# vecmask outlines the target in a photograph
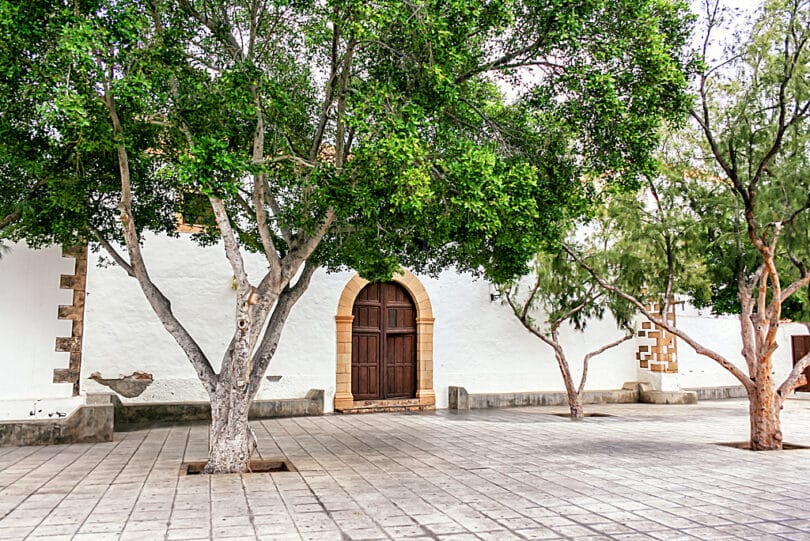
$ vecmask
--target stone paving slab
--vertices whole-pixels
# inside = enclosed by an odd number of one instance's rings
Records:
[[[409,414],[380,414],[277,419],[253,422],[263,458],[287,456],[298,472],[211,476],[179,476],[180,462],[206,459],[207,425],[179,425],[116,433],[112,443],[0,448],[0,539],[53,540],[184,540],[207,539],[298,540],[424,539],[463,540],[556,539],[676,540],[703,539],[810,540],[810,449],[760,454],[712,444],[747,439],[747,404],[737,399],[686,406],[619,404],[593,406],[590,410],[612,415],[575,422],[552,415],[561,408],[526,408]],[[789,400],[783,413],[783,428],[788,442],[810,446],[810,401]]]

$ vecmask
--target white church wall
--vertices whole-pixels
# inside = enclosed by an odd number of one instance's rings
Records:
[[[773,356],[775,380],[780,383],[784,380],[793,368],[792,345],[791,337],[795,335],[805,335],[810,334],[810,329],[806,324],[792,323],[783,323],[780,327],[778,333],[778,338],[779,348],[775,351]]]
[[[447,387],[453,385],[465,386],[470,393],[491,392],[560,391],[564,387],[551,349],[525,330],[501,301],[490,302],[488,283],[448,271],[437,278],[419,277],[431,298],[435,318],[434,341],[434,384],[437,408],[447,407]],[[71,383],[53,384],[53,369],[67,367],[69,354],[55,352],[55,337],[70,335],[71,321],[57,319],[58,306],[71,303],[71,290],[59,289],[60,274],[72,274],[75,260],[62,257],[59,247],[36,251],[18,243],[0,263],[0,283],[4,291],[0,320],[0,365],[6,375],[0,382],[0,418],[15,418],[73,409],[80,401],[72,397]],[[81,387],[83,392],[109,391],[87,377],[98,370],[104,378],[114,378],[140,370],[153,374],[155,381],[140,397],[130,400],[154,402],[201,400],[208,398],[183,352],[161,325],[136,283],[117,267],[98,268],[99,253],[89,256]],[[147,237],[144,252],[153,278],[171,300],[176,314],[208,354],[216,370],[233,330],[233,303],[232,272],[219,246],[201,248],[184,236],[177,239]],[[335,388],[336,334],[334,317],[340,295],[353,274],[317,272],[311,286],[293,310],[267,375],[281,377],[280,381],[263,383],[259,398],[301,398],[311,388],[324,389],[326,411],[331,411]],[[715,317],[688,307],[678,309],[678,326],[743,367],[737,316]],[[587,389],[615,389],[638,377],[634,340],[591,360]],[[686,344],[679,340],[679,381],[682,388],[738,385],[737,381],[717,364],[694,353]],[[584,335],[567,328],[561,335],[577,382],[583,354],[621,335],[610,319],[589,322]],[[779,347],[774,355],[775,379],[781,382],[792,366],[790,335],[808,333],[805,325],[783,324],[778,331]],[[258,278],[266,265],[259,256],[246,256],[251,277]]]
[[[471,392],[490,392],[563,390],[562,380],[550,349],[522,328],[506,306],[490,301],[488,283],[447,271],[438,279],[420,277],[432,301],[436,321],[434,339],[434,386],[438,408],[447,407],[447,386],[463,385]],[[153,374],[154,382],[136,401],[165,401],[206,400],[206,395],[184,354],[161,325],[135,282],[116,267],[97,268],[98,255],[91,254],[88,275],[82,384],[86,391],[107,390],[87,377],[96,370],[109,379],[141,370]],[[231,337],[235,294],[232,287],[232,273],[220,247],[199,248],[186,237],[176,239],[148,237],[143,249],[153,279],[171,300],[175,313],[204,349],[216,369]],[[335,388],[336,339],[335,316],[339,297],[353,273],[328,274],[319,270],[310,287],[292,311],[267,374],[281,377],[280,381],[264,383],[258,398],[286,398],[303,396],[310,388],[325,389],[325,408],[331,411]],[[632,341],[608,355],[592,360],[588,389],[615,389],[636,376]],[[579,361],[587,348],[581,334],[565,333],[566,350],[570,351],[575,378],[579,378]],[[610,321],[589,324],[587,337],[612,338],[621,336]],[[265,266],[259,256],[247,256],[247,265],[252,277],[256,280]]]
[[[32,250],[23,243],[12,244],[0,262],[0,287],[3,291],[0,306],[0,366],[4,374],[0,381],[0,419],[33,418],[47,416],[47,412],[71,410],[75,407],[71,383],[53,383],[54,369],[68,367],[69,354],[54,351],[56,337],[71,336],[71,322],[58,319],[58,306],[72,303],[72,290],[60,289],[60,274],[73,274],[75,260],[61,257],[61,247]]]
[[[437,408],[447,407],[447,387],[453,385],[465,386],[470,393],[491,392],[560,391],[564,387],[551,349],[525,330],[501,301],[490,302],[488,283],[449,271],[436,278],[420,277],[430,297],[436,319],[434,338],[434,384]],[[5,291],[0,318],[0,364],[9,376],[0,381],[0,419],[29,413],[34,400],[61,400],[72,409],[71,384],[53,384],[53,369],[67,366],[68,354],[54,352],[55,336],[69,336],[71,322],[56,319],[58,305],[71,303],[71,290],[59,289],[59,275],[73,273],[74,260],[61,257],[59,248],[34,251],[17,244],[0,263],[0,281]],[[139,397],[131,400],[154,402],[201,400],[208,398],[184,354],[157,319],[136,283],[117,267],[99,268],[99,254],[89,256],[81,384],[83,393],[109,390],[87,377],[98,370],[104,378],[114,378],[140,370],[151,373],[156,381]],[[202,249],[185,236],[176,239],[148,237],[143,250],[153,278],[171,300],[177,316],[199,342],[217,370],[233,329],[234,296],[232,273],[219,245]],[[317,272],[311,286],[293,310],[267,375],[281,377],[280,381],[263,383],[258,398],[301,398],[311,388],[324,389],[326,410],[331,411],[335,388],[336,336],[334,317],[340,295],[353,274]],[[690,308],[678,310],[678,325],[741,366],[739,327],[736,316],[713,317]],[[587,389],[615,389],[639,377],[632,340],[592,360]],[[697,355],[679,340],[680,385],[684,388],[736,385],[736,380],[715,363]],[[589,322],[584,335],[567,329],[561,333],[576,382],[580,374],[582,356],[590,350],[621,335],[610,318]],[[786,324],[779,329],[779,348],[774,355],[775,377],[781,381],[791,368],[790,335],[807,333],[804,325]],[[252,277],[259,277],[265,266],[260,256],[247,256],[246,262]]]
[[[436,320],[434,334],[434,381],[438,408],[447,407],[447,386],[463,386],[471,393],[490,393],[564,390],[563,381],[551,348],[526,330],[511,312],[510,308],[499,301],[491,302],[487,282],[473,280],[468,276],[445,271],[438,280],[422,279],[432,299]],[[634,347],[631,340],[590,362],[586,389],[619,389],[624,382],[634,380],[636,376]],[[601,321],[593,321],[589,323],[584,334],[568,329],[562,330],[563,345],[577,385],[581,372],[581,359],[586,353],[623,336],[609,317]]]
[[[89,263],[85,325],[85,358],[82,369],[83,389],[104,392],[104,387],[86,378],[96,370],[105,378],[114,378],[140,370],[153,374],[154,381],[141,396],[130,401],[166,402],[192,400],[206,400],[207,396],[191,365],[180,348],[164,328],[148,304],[136,281],[116,267],[97,268],[98,254],[91,254]],[[185,236],[175,239],[150,236],[146,240],[143,251],[152,279],[171,301],[174,313],[207,354],[216,371],[233,333],[235,291],[232,286],[233,274],[220,246],[198,247]],[[301,397],[311,388],[324,389],[328,395],[334,393],[335,367],[335,344],[334,313],[341,287],[349,277],[323,276],[319,273],[291,315],[284,330],[282,341],[267,374],[283,376],[278,382],[264,382],[257,398],[284,398]],[[246,264],[250,276],[256,281],[266,266],[260,257],[247,255]]]
[[[746,373],[748,369],[741,353],[742,347],[739,319],[737,315],[728,315],[714,316],[707,310],[699,310],[688,305],[676,311],[677,325],[698,342],[722,355]],[[695,352],[688,344],[679,339],[678,344],[679,368],[679,380],[681,388],[729,386],[742,385],[739,381],[716,362]],[[792,368],[791,336],[795,334],[808,334],[805,325],[791,323],[781,324],[777,336],[778,347],[773,356],[774,381],[780,383],[785,379]]]
[[[676,312],[676,325],[698,342],[722,355],[747,373],[745,362],[740,353],[742,346],[738,316],[734,315],[712,316],[708,310],[700,311],[688,305],[684,308],[679,308]],[[730,386],[741,385],[737,379],[715,361],[698,354],[682,340],[678,339],[679,384],[683,388]]]

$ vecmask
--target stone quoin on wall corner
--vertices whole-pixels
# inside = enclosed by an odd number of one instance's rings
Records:
[[[646,369],[655,372],[678,374],[678,363],[677,342],[675,336],[663,328],[648,321],[643,321],[641,330],[637,331],[638,345],[636,356],[640,368]],[[676,325],[675,303],[670,303],[666,318],[669,324]],[[661,305],[657,302],[648,306],[648,310],[657,314],[661,309]]]
[[[58,319],[72,321],[71,337],[56,337],[55,351],[69,353],[69,363],[68,368],[54,368],[53,383],[73,383],[73,396],[78,396],[80,389],[80,378],[82,355],[82,345],[86,288],[88,248],[84,246],[63,247],[61,255],[65,258],[72,258],[76,261],[73,275],[60,275],[60,288],[74,291],[71,305],[60,305],[58,309]]]

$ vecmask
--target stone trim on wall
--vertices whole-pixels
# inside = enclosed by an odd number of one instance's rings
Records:
[[[416,360],[417,364],[417,385],[416,398],[421,406],[435,407],[435,394],[433,386],[433,330],[435,318],[433,317],[432,306],[426,290],[417,277],[409,271],[405,270],[391,279],[405,288],[411,296],[416,306],[417,342]],[[369,282],[356,274],[346,285],[339,300],[337,312],[335,316],[337,335],[336,390],[334,401],[334,410],[347,410],[357,407],[351,392],[352,324],[354,317],[352,313],[354,303],[358,294]]]
[[[176,224],[176,231],[179,233],[188,233],[193,234],[202,233],[204,230],[204,226],[199,225],[187,222],[185,220],[182,213],[175,213]]]
[[[82,355],[82,345],[86,288],[88,248],[85,246],[63,247],[62,252],[62,257],[75,259],[74,273],[70,275],[60,275],[60,288],[73,290],[72,304],[58,306],[58,319],[72,321],[72,331],[70,337],[56,337],[55,351],[69,353],[69,368],[60,368],[54,369],[53,383],[73,383],[73,396],[78,396],[80,391],[80,378]]]
[[[637,339],[638,349],[636,355],[640,368],[662,373],[678,373],[677,343],[676,337],[658,325],[654,325],[649,321],[644,321],[641,328],[637,333]],[[675,326],[675,303],[670,303],[669,311],[666,315],[667,320],[671,325]],[[657,302],[648,307],[649,311],[655,313],[660,312],[661,307]]]

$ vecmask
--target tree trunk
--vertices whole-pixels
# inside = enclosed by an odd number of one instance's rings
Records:
[[[761,381],[757,381],[748,394],[749,402],[750,430],[750,448],[755,451],[768,450],[781,450],[783,437],[781,429],[780,412],[780,405],[777,399],[769,377],[763,377]]]
[[[572,420],[573,419],[581,419],[583,415],[582,395],[575,387],[567,360],[561,346],[555,328],[552,332],[552,342],[555,352],[555,356],[559,366],[566,390]]]
[[[246,471],[249,459],[255,445],[255,439],[248,425],[248,413],[250,401],[246,386],[237,386],[232,383],[221,381],[211,399],[211,422],[209,440],[209,459],[203,473],[240,473]]]
[[[584,408],[583,403],[582,394],[577,392],[573,392],[568,394],[569,407],[570,409],[572,419],[581,420],[584,416]]]

